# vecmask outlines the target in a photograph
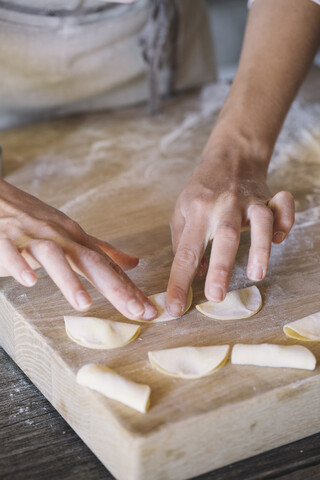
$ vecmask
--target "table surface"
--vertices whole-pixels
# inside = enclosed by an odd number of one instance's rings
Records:
[[[46,478],[48,480],[68,480],[76,478],[80,480],[110,480],[114,478],[105,468],[69,426],[2,349],[0,349],[0,466],[0,479],[34,480]],[[299,441],[200,476],[197,480],[253,480],[258,479],[305,480],[315,480],[320,478],[320,433]]]
[[[45,478],[50,479],[58,479],[84,478],[88,480],[113,478],[112,476],[8,356],[0,348],[0,478],[27,479]],[[319,434],[198,477],[204,480],[260,479],[279,478],[286,480],[307,479],[320,479],[320,434]],[[46,139],[41,139],[41,133],[48,139],[57,138],[66,128],[66,120],[60,120],[39,126],[39,139],[34,136],[34,127],[26,127],[0,134],[0,143],[4,145],[5,173],[12,182],[27,190],[32,185],[33,191],[38,182],[45,183],[47,190],[46,200],[49,201],[54,192],[54,185],[59,179],[51,159],[43,153],[43,160],[34,165],[30,172],[37,172],[37,177],[28,177],[27,163],[31,162],[36,150],[45,148]],[[180,127],[173,131],[173,135],[163,138],[162,149],[175,148],[179,155],[179,136],[189,141],[197,156],[204,138],[209,133],[211,116],[215,116],[223,101],[226,89],[222,88],[207,89],[202,98],[204,109],[199,120],[194,113],[188,114],[188,109],[194,109],[196,99],[192,95],[184,112],[180,112]],[[299,102],[294,106],[276,150],[276,158],[285,152],[288,141],[292,144],[301,141],[300,134],[303,128],[310,130],[314,125],[314,120],[318,111],[314,111],[314,101],[320,101],[319,83],[320,71],[315,69],[311,74],[301,93]],[[310,184],[297,182],[293,187],[298,209],[302,211],[311,206],[320,204],[319,194],[316,188],[310,196]],[[273,189],[288,188],[288,170],[276,175],[277,165],[275,161],[274,169],[271,164],[270,177]],[[66,192],[66,198],[60,198],[60,205],[55,205],[76,217],[76,204],[69,200]],[[192,142],[185,134],[193,129],[199,134],[199,121],[202,127],[207,124],[205,131]],[[87,121],[79,118],[68,121],[68,128],[76,130],[78,122]],[[73,166],[69,160],[72,154],[76,155],[67,144],[67,167],[72,170]],[[206,100],[210,94],[217,97],[206,112]],[[302,176],[304,167],[300,165],[296,171],[297,177]],[[110,231],[116,236],[117,227],[116,223],[110,226]],[[97,125],[103,117],[95,116],[93,124]],[[108,126],[113,118],[108,115]],[[75,186],[77,181],[74,177]]]

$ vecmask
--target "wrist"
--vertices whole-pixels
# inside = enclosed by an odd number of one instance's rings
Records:
[[[272,150],[269,146],[262,143],[248,135],[242,129],[238,128],[231,122],[227,122],[227,126],[222,122],[216,125],[204,149],[201,161],[191,178],[191,182],[195,181],[204,184],[220,184],[222,189],[238,189],[240,184],[246,186],[253,184],[262,186],[266,186],[266,178]]]
[[[216,124],[203,151],[202,160],[205,163],[210,163],[222,158],[226,161],[230,160],[234,164],[242,165],[243,164],[258,168],[266,174],[273,150],[273,144],[258,137],[252,133],[251,129],[246,127],[246,125],[236,122],[232,119],[224,118],[220,118]]]

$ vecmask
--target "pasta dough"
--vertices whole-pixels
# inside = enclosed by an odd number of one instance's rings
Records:
[[[88,387],[99,392],[110,399],[116,400],[144,414],[149,408],[151,390],[149,386],[133,382],[119,375],[111,369],[101,365],[91,364],[86,364],[77,372],[77,382],[81,385]]]
[[[316,365],[316,359],[312,352],[305,347],[298,345],[288,346],[269,344],[252,345],[240,344],[235,344],[232,350],[231,360],[232,364],[247,365],[252,365],[270,367],[278,367],[314,370]]]
[[[153,320],[154,321],[149,321],[139,320],[139,322],[148,323],[166,322],[167,321],[174,320],[178,317],[174,317],[169,314],[166,309],[166,292],[162,292],[148,297],[151,301],[156,307],[158,311],[158,317]],[[191,306],[193,297],[192,289],[190,288],[188,295],[186,308],[184,312],[185,314]]]
[[[289,337],[299,340],[306,341],[320,341],[320,312],[318,312],[313,314],[285,325],[283,328],[284,333]]]
[[[125,345],[133,340],[139,335],[141,327],[136,325],[108,320],[92,317],[64,316],[66,332],[70,339],[82,346],[94,349],[108,349],[117,348]]]
[[[242,289],[228,292],[224,300],[218,303],[209,301],[198,305],[196,305],[197,310],[206,316],[212,318],[219,320],[231,320],[247,318],[252,316],[260,310],[262,305],[262,300],[260,292],[256,286],[252,286]]]
[[[226,362],[229,349],[229,345],[223,345],[221,346],[214,346],[192,347],[188,346],[149,352],[148,356],[151,363],[157,370],[164,374],[175,377],[189,379],[194,379],[209,375],[222,366]]]

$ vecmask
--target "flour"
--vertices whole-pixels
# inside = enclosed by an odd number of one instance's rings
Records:
[[[295,220],[295,224],[294,228],[297,229],[301,228],[305,228],[320,222],[320,206],[316,206],[306,210],[299,212],[296,213]]]
[[[196,112],[193,112],[187,115],[183,121],[171,132],[163,137],[160,142],[160,150],[165,156],[168,152],[168,148],[173,142],[178,141],[181,137],[183,135],[190,132],[194,127],[198,126],[200,121],[207,119],[208,121],[213,115],[217,116],[223,105],[229,91],[229,86],[224,84],[213,84],[205,87],[203,89],[200,96],[200,101]]]
[[[96,200],[101,195],[105,195],[104,191],[105,189],[105,185],[100,185],[98,186],[93,188],[85,192],[81,195],[77,196],[69,201],[61,207],[60,206],[60,210],[64,213],[67,214],[74,210],[74,206],[75,207],[79,205],[83,205],[83,202],[86,202],[93,198]]]
[[[34,171],[33,186],[41,185],[47,180],[53,192],[55,183],[59,189],[62,179],[70,179],[71,188],[64,187],[57,207],[75,219],[82,217],[81,211],[100,206],[117,205],[124,217],[126,207],[130,216],[133,209],[143,212],[143,207],[134,196],[134,191],[144,190],[144,202],[161,211],[164,184],[166,198],[172,198],[172,205],[201,157],[202,151],[229,91],[229,86],[225,84],[213,84],[203,88],[201,94],[191,96],[185,100],[178,99],[168,103],[163,113],[151,120],[142,109],[113,112],[112,117],[97,115],[82,117],[66,122],[64,136],[55,126],[45,131],[39,153],[30,151]],[[293,194],[296,202],[296,223],[290,237],[313,225],[320,223],[320,124],[320,103],[308,103],[299,97],[293,104],[277,142],[269,168],[268,183],[272,192],[287,190]],[[233,273],[235,277],[242,281],[246,279],[242,266]],[[99,184],[91,181],[91,170],[99,171]],[[17,149],[15,161],[20,161],[21,152]]]
[[[284,162],[288,156],[295,156],[300,150],[299,146],[303,147],[308,146],[313,152],[319,156],[320,150],[319,136],[320,132],[320,103],[310,104],[298,98],[292,105],[276,144],[274,154],[271,162],[269,172],[276,168],[280,164]],[[318,156],[318,164],[320,160]]]

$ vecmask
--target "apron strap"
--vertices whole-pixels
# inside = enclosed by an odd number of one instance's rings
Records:
[[[156,114],[159,110],[160,103],[159,82],[159,78],[160,70],[167,66],[168,72],[168,76],[166,94],[169,95],[173,89],[174,77],[174,72],[176,61],[176,50],[179,22],[178,8],[175,0],[152,0],[152,6],[149,13],[148,21],[139,38],[139,44],[142,56],[147,65],[147,72],[149,91],[149,110],[151,114]]]

